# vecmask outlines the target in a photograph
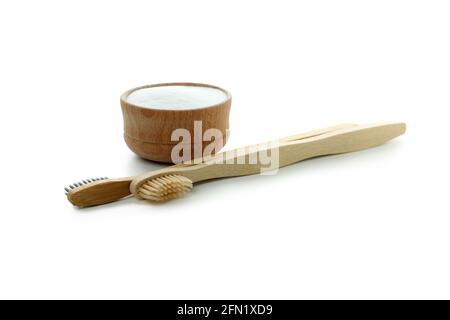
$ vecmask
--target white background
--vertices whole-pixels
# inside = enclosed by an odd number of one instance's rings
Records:
[[[0,3],[1,172],[0,231],[0,298],[290,298],[450,298],[449,142],[450,72],[450,4],[445,1],[51,1],[18,1]],[[204,183],[180,200],[156,206],[133,198],[108,205],[82,210],[72,207],[63,194],[64,185],[93,176],[125,177],[163,166],[138,159],[124,144],[119,96],[126,90],[140,85],[176,81],[203,82],[220,86],[232,92],[231,136],[227,149],[345,122],[366,123],[401,121],[408,123],[408,133],[392,142],[371,150],[308,161],[280,170],[276,176],[254,176]]]

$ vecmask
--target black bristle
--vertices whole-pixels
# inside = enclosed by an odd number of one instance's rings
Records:
[[[72,190],[83,185],[87,185],[87,184],[102,180],[106,180],[109,178],[105,177],[97,178],[99,177],[95,178],[92,178],[84,180],[79,181],[72,184],[67,187],[64,187],[65,193],[66,195]]]

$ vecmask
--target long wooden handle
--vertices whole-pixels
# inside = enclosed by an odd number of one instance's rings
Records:
[[[161,176],[172,174],[180,174],[195,182],[203,181],[218,178],[258,174],[265,170],[273,169],[273,162],[269,165],[260,159],[261,154],[271,153],[271,160],[279,160],[275,165],[275,169],[289,165],[310,158],[327,155],[351,152],[377,146],[382,144],[404,133],[406,129],[405,123],[388,123],[380,124],[359,126],[351,125],[344,125],[340,128],[311,135],[302,135],[281,139],[279,145],[269,145],[259,150],[253,150],[250,146],[221,153],[199,164],[188,163],[159,170],[136,177],[130,185],[130,189],[136,196],[138,188],[146,181]],[[275,156],[278,151],[278,158]]]

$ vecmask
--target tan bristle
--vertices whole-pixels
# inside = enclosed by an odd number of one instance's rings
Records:
[[[182,196],[188,192],[192,189],[193,185],[191,180],[183,176],[179,175],[166,175],[149,180],[144,183],[139,187],[138,192],[139,196],[145,199],[159,202],[177,198]]]

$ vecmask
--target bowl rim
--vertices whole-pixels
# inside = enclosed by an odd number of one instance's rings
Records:
[[[125,104],[134,108],[146,110],[154,110],[160,112],[190,112],[199,110],[203,110],[215,108],[222,106],[230,101],[231,101],[232,97],[230,92],[220,87],[214,85],[202,83],[190,82],[169,82],[163,83],[150,84],[137,87],[128,90],[123,93],[120,98],[121,103]],[[162,109],[151,107],[145,107],[134,104],[127,101],[127,97],[133,92],[139,90],[147,88],[156,87],[160,87],[163,86],[183,86],[204,87],[216,89],[221,91],[226,94],[226,99],[220,102],[213,105],[208,106],[199,108],[175,109]]]

